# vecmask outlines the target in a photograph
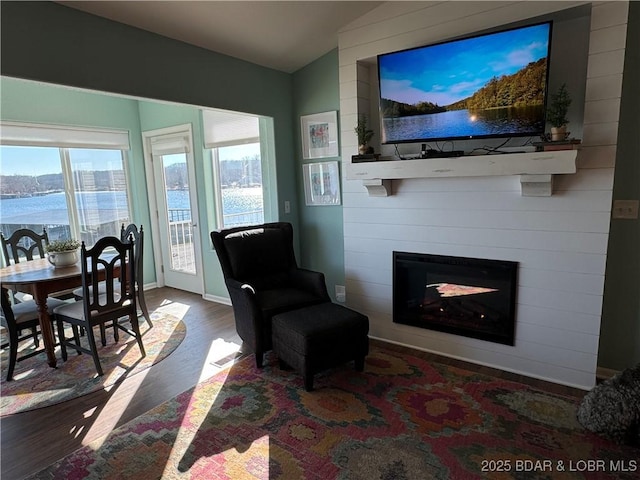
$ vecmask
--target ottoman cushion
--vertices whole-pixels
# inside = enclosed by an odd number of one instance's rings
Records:
[[[358,369],[368,352],[368,334],[369,326],[368,317],[355,311],[339,305],[327,302],[274,316],[272,320],[273,338],[273,347],[278,358],[297,370],[305,376],[305,384],[311,386],[311,375],[323,369],[332,367],[351,360],[356,360]]]

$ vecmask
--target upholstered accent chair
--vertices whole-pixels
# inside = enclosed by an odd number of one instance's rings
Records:
[[[274,315],[330,301],[323,273],[299,268],[296,261],[293,244],[293,229],[291,224],[286,222],[275,222],[251,226],[232,228],[211,232],[210,236],[219,259],[234,311],[237,332],[242,339],[255,353],[257,367],[261,368],[263,364],[263,354],[272,348],[272,333],[271,320]]]

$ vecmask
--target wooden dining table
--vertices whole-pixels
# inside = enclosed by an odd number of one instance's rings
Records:
[[[71,289],[82,285],[82,271],[81,264],[77,263],[68,267],[56,268],[45,258],[14,264],[0,269],[0,281],[3,296],[7,294],[7,289],[31,294],[36,302],[46,355],[49,366],[56,367],[55,345],[56,344],[50,312],[47,307],[47,299],[50,294]]]

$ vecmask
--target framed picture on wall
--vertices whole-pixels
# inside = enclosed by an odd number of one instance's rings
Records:
[[[312,206],[329,205],[340,205],[341,201],[340,188],[339,165],[336,160],[331,162],[309,163],[303,165],[303,177],[306,205]]]
[[[339,149],[338,136],[337,111],[332,111],[310,115],[301,116],[301,127],[303,158],[310,159],[332,157],[338,156]]]

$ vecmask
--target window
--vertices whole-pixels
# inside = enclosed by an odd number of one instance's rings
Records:
[[[222,147],[214,149],[213,156],[215,160],[219,178],[218,201],[221,207],[221,212],[218,216],[221,228],[227,228],[237,226],[264,223],[264,209],[260,144],[254,143],[252,144]]]
[[[86,148],[92,141],[85,139],[81,142],[84,148],[71,148],[56,146],[38,146],[39,143],[57,143],[49,139],[42,141],[35,134],[32,139],[23,137],[8,140],[12,145],[0,145],[0,213],[2,233],[7,236],[19,228],[28,228],[40,233],[44,226],[48,232],[50,241],[61,238],[78,238],[91,247],[99,237],[110,235],[119,236],[121,223],[130,223],[129,202],[124,164],[124,149],[104,148]],[[3,143],[7,143],[7,136],[3,125]],[[73,138],[73,132],[67,138]]]
[[[215,174],[217,217],[218,228],[222,228],[263,223],[265,218],[263,180],[260,129],[260,117],[236,112],[206,110],[202,112],[205,132],[205,146],[212,149],[213,170]]]

